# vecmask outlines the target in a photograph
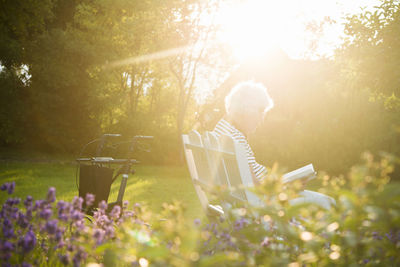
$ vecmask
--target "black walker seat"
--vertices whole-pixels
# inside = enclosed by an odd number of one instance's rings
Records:
[[[108,203],[109,210],[111,210],[113,206],[118,205],[122,207],[123,197],[127,183],[128,175],[135,172],[130,168],[134,164],[138,164],[139,161],[132,159],[115,159],[111,157],[88,157],[84,158],[77,158],[76,160],[79,165],[79,180],[78,187],[79,197],[85,198],[88,193],[95,195],[95,200],[92,206],[88,209],[83,205],[87,213],[92,214],[93,210],[97,208],[99,203],[103,200]],[[112,183],[122,174],[122,178],[118,194],[117,201],[109,204],[108,201]],[[132,143],[128,152],[133,152],[136,143],[138,139],[152,139],[152,136],[136,136],[128,143]],[[111,136],[104,134],[96,154],[99,155],[104,144],[104,136]],[[118,172],[114,174],[116,167],[112,168],[111,165],[117,165],[119,168]]]

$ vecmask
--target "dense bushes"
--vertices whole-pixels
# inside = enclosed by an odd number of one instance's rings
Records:
[[[46,200],[35,200],[28,196],[22,203],[20,199],[10,198],[3,204],[0,214],[0,258],[5,266],[19,264],[23,266],[36,265],[48,266],[67,265],[77,266],[89,263],[101,263],[107,266],[189,266],[193,265],[206,266],[251,266],[263,264],[267,266],[338,265],[346,266],[350,265],[387,266],[400,261],[398,250],[400,243],[400,184],[389,182],[393,167],[393,158],[387,157],[374,161],[372,154],[365,154],[363,165],[353,167],[347,178],[343,176],[331,177],[322,173],[313,186],[337,199],[337,207],[328,212],[315,206],[288,206],[288,199],[293,197],[299,185],[295,184],[285,190],[279,180],[278,172],[272,171],[267,183],[257,189],[259,193],[272,197],[266,198],[267,208],[256,209],[244,206],[231,209],[225,218],[201,222],[198,218],[193,222],[185,221],[180,203],[164,204],[163,213],[154,214],[138,204],[132,206],[125,202],[123,209],[114,206],[110,212],[103,201],[92,217],[85,217],[82,207],[84,202],[90,206],[94,196],[88,195],[85,200],[76,197],[72,202],[56,201],[55,188],[50,188]],[[15,183],[6,183],[0,188],[12,195]]]

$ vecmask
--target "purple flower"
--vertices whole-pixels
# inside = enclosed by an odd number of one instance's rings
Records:
[[[75,196],[72,203],[74,208],[74,209],[78,210],[82,210],[83,199],[80,197]]]
[[[65,265],[69,265],[70,263],[70,259],[68,254],[58,254],[58,256],[60,260],[61,263]]]
[[[235,230],[239,230],[244,228],[244,227],[248,225],[248,220],[244,218],[240,218],[242,219],[237,220],[234,225]]]
[[[14,244],[6,240],[7,241],[1,242],[0,243],[0,252],[3,252],[0,255],[0,259],[3,259],[7,261],[11,256],[11,253],[14,249]]]
[[[107,201],[102,200],[99,204],[98,206],[100,210],[105,211],[106,210],[108,206],[106,202]]]
[[[73,210],[71,216],[71,218],[75,221],[77,221],[83,219],[83,213],[81,211],[77,210]]]
[[[201,220],[198,218],[197,217],[194,221],[194,225],[197,226],[199,226],[201,224]]]
[[[50,187],[47,194],[47,198],[46,199],[48,203],[50,203],[55,202],[56,198],[56,189],[54,187]]]
[[[211,224],[207,224],[205,228],[205,230],[212,231],[218,230],[217,229],[217,224],[215,223],[209,223]]]
[[[42,210],[39,215],[40,215],[40,217],[46,220],[48,220],[52,215],[52,210],[48,208],[46,208]]]
[[[61,239],[58,243],[56,247],[57,248],[62,248],[66,245],[65,244],[64,240]]]
[[[231,240],[231,235],[228,233],[222,233],[221,236],[222,240],[226,240],[227,241]]]
[[[66,209],[69,203],[62,200],[61,200],[57,202],[57,208],[58,210],[62,210]]]
[[[30,221],[31,219],[32,221],[33,213],[32,215],[32,210],[30,209],[29,208],[26,212],[26,219]]]
[[[22,267],[31,267],[32,265],[28,263],[24,262],[23,262],[21,266]]]
[[[20,199],[18,198],[9,198],[7,199],[5,204],[9,206],[10,207],[14,205],[18,205],[20,203]]]
[[[57,228],[56,231],[55,236],[55,240],[58,242],[62,241],[64,232],[65,232],[65,228]]]
[[[76,267],[80,267],[81,263],[80,264],[81,261],[77,255],[76,254],[73,258],[73,266]]]
[[[98,214],[95,219],[96,219],[96,223],[98,226],[102,226],[110,224],[110,220],[109,220],[108,216],[103,214],[103,215]]]
[[[0,243],[0,248],[1,248],[0,250],[3,252],[10,252],[14,250],[14,244],[6,240],[7,241],[5,241],[2,243]]]
[[[114,237],[114,227],[112,226],[106,226],[105,228],[105,232],[106,236],[110,238]]]
[[[5,218],[3,222],[3,226],[2,228],[4,237],[7,239],[14,237],[14,231],[13,226],[8,218]]]
[[[86,260],[87,255],[82,248],[78,248],[78,250],[75,254],[73,258],[73,266],[75,267],[76,265],[76,267],[80,266],[80,264],[85,258]]]
[[[36,244],[36,238],[34,232],[31,230],[30,230],[19,240],[18,244],[21,248],[22,246],[23,251],[26,253],[32,250]]]
[[[8,194],[12,194],[14,192],[15,186],[15,181],[13,181],[9,186],[9,188],[7,190]]]
[[[100,245],[103,241],[105,234],[104,230],[100,229],[95,229],[93,235],[93,236],[96,241],[96,245]]]
[[[34,210],[42,209],[44,207],[45,203],[45,201],[43,200],[36,200],[33,209]]]
[[[18,207],[12,207],[10,210],[9,216],[10,218],[16,220],[14,219],[18,219],[19,213],[20,213]]]
[[[59,219],[63,221],[68,221],[69,218],[67,214],[65,213],[59,213],[58,216]]]
[[[93,205],[95,198],[96,197],[92,194],[88,193],[87,192],[85,200],[86,206],[88,206],[89,207]]]
[[[45,230],[50,234],[55,234],[58,229],[57,227],[58,221],[56,220],[49,220],[51,221],[47,221],[45,225]]]
[[[67,202],[61,201],[60,200],[57,204],[58,218],[63,221],[68,221],[72,208],[71,204]]]
[[[80,231],[78,232],[87,232],[87,230],[83,220],[79,220],[74,223],[75,227]]]
[[[124,211],[123,213],[123,217],[126,218],[124,219],[129,218],[134,216],[134,212],[132,211],[126,210],[128,211]]]
[[[15,186],[15,181],[8,183],[4,183],[0,188],[0,190],[5,191],[9,192],[8,193],[8,194],[12,194],[14,192]]]
[[[174,243],[175,242],[169,241],[168,241],[166,245],[167,248],[170,249],[171,249]]]
[[[71,252],[74,250],[74,246],[73,245],[68,243],[67,246],[67,250]]]
[[[24,202],[25,207],[28,209],[32,208],[33,199],[32,196],[29,195]]]
[[[29,224],[28,218],[23,213],[19,212],[18,217],[17,224],[22,228],[26,228]]]
[[[118,219],[120,215],[121,211],[121,207],[117,205],[113,207],[111,212],[110,213],[110,217],[114,219]]]

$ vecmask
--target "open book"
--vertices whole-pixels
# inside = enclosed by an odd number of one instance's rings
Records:
[[[282,181],[284,184],[287,183],[294,181],[298,179],[305,179],[308,181],[316,177],[316,173],[312,164],[309,164],[305,166],[285,174],[282,177]]]
[[[308,190],[304,190],[299,193],[299,197],[289,200],[289,204],[293,205],[305,203],[312,203],[318,205],[323,208],[329,210],[331,206],[335,206],[336,204],[335,200],[331,197],[321,193],[313,191]],[[312,164],[309,164],[305,166],[285,174],[282,177],[282,181],[284,184],[300,179],[305,179],[306,182],[316,177],[316,173]]]

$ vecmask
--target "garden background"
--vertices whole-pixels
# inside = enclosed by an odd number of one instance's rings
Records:
[[[323,193],[334,194],[337,184],[346,184],[358,197],[356,180],[362,185],[365,177],[377,178],[376,186],[386,183],[395,184],[400,181],[399,161],[400,149],[400,13],[399,0],[377,1],[375,6],[357,9],[356,13],[346,15],[342,22],[328,16],[304,21],[304,49],[300,56],[293,57],[284,49],[275,44],[275,36],[268,35],[269,48],[244,58],[235,57],[235,47],[219,38],[224,25],[217,24],[216,14],[225,8],[229,1],[177,0],[164,1],[95,0],[45,0],[41,1],[5,1],[1,2],[0,28],[0,183],[17,181],[16,193],[20,198],[32,194],[35,199],[44,198],[50,185],[57,186],[58,198],[71,201],[75,195],[75,160],[84,145],[106,133],[122,133],[114,142],[124,141],[135,135],[152,135],[155,139],[150,142],[151,152],[138,151],[134,156],[141,160],[137,178],[132,178],[127,189],[137,193],[133,201],[144,201],[158,212],[165,200],[178,199],[188,205],[190,221],[199,213],[200,207],[186,171],[180,136],[194,128],[200,131],[210,130],[223,113],[223,99],[231,87],[241,81],[252,80],[265,84],[276,106],[267,114],[264,124],[249,138],[258,161],[274,171],[284,172],[312,163],[320,175],[317,184],[328,185],[324,175],[329,173],[331,189]],[[342,41],[328,54],[321,53],[323,37],[331,26],[343,23]],[[392,231],[398,217],[398,202],[394,190],[384,191],[388,199],[396,199],[394,203],[384,203],[384,207],[395,212],[378,216],[381,223],[384,217],[397,219],[381,227],[382,232]],[[286,263],[307,261],[292,252],[276,250],[276,256]],[[120,146],[115,148],[105,147],[104,155],[124,156],[128,147]],[[364,223],[366,214],[360,215],[343,228],[358,234],[355,225]],[[369,184],[357,209],[375,199]],[[194,252],[207,264],[207,249]],[[85,156],[95,153],[96,143],[85,149]],[[391,159],[381,161],[376,167],[372,155]],[[360,254],[355,262],[364,257],[373,258],[375,254]],[[289,6],[278,9],[282,15],[291,10]],[[261,38],[265,33],[257,27],[256,35]],[[248,260],[253,257],[241,250],[241,255]],[[353,168],[362,163],[368,171]],[[351,247],[352,241],[342,243],[343,248]],[[275,20],[276,29],[286,21]],[[1,195],[0,199],[5,203],[7,195]],[[328,257],[323,253],[313,259]],[[353,262],[349,257],[341,263]],[[178,232],[183,240],[184,231]],[[157,261],[154,255],[147,258]]]
[[[4,159],[14,151],[21,151],[19,155],[27,155],[32,152],[54,153],[76,156],[83,145],[104,133],[119,133],[127,137],[139,134],[155,136],[151,152],[145,156],[149,164],[182,164],[180,134],[191,130],[198,121],[206,129],[211,129],[213,120],[205,120],[203,114],[211,114],[215,108],[221,109],[222,99],[231,86],[240,81],[251,79],[265,84],[276,103],[275,107],[268,115],[264,124],[251,139],[259,161],[270,167],[275,161],[291,170],[312,161],[319,170],[325,170],[336,174],[346,172],[350,166],[359,161],[361,153],[367,150],[376,153],[384,151],[399,155],[399,79],[399,14],[397,1],[387,1],[380,7],[348,18],[343,43],[330,58],[314,56],[313,51],[318,51],[318,35],[333,21],[309,21],[307,27],[310,37],[307,44],[310,49],[305,52],[302,59],[291,59],[278,48],[241,61],[234,57],[231,46],[214,41],[219,28],[211,23],[199,23],[205,14],[211,14],[223,4],[218,2],[182,1],[59,1],[50,0],[39,3],[8,1],[3,4],[8,12],[2,13],[1,41],[0,106],[0,142]],[[147,60],[143,55],[151,55]]]

